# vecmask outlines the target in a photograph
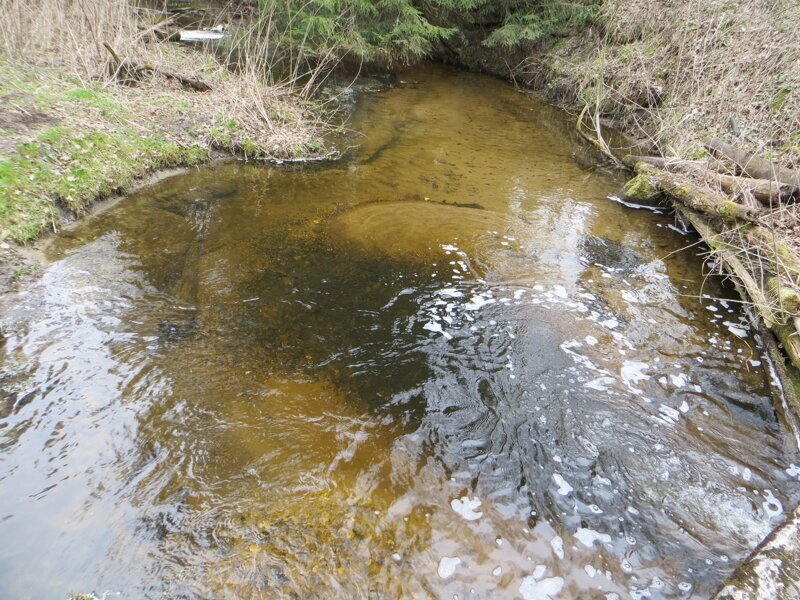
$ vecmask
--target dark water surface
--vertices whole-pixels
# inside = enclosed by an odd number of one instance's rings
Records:
[[[36,285],[5,304],[0,380],[0,598],[64,598],[69,592],[120,592],[119,598],[387,598],[703,598],[799,499],[794,441],[773,410],[766,358],[728,290],[704,276],[698,248],[675,252],[696,240],[675,230],[672,216],[625,208],[607,199],[620,186],[573,137],[571,120],[491,78],[429,65],[406,75],[398,88],[362,96],[351,121],[360,148],[340,163],[289,169],[231,163],[205,168],[155,184],[55,240],[48,251],[54,261]]]

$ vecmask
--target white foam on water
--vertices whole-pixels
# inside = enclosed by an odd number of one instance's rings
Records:
[[[614,329],[619,326],[619,322],[615,319],[614,318],[610,318],[602,321],[601,320],[599,324],[609,329]]]
[[[681,413],[673,408],[663,404],[659,405],[659,411],[663,420],[667,421],[669,424],[673,424],[677,422],[681,417]]]
[[[519,587],[519,592],[523,600],[550,600],[556,597],[562,591],[564,584],[564,579],[560,577],[552,577],[543,579],[539,579],[544,573],[536,577],[536,572],[540,571],[538,566],[536,571],[533,575],[525,577],[522,581]]]
[[[728,329],[732,333],[737,336],[741,338],[747,338],[747,330],[743,328],[740,324],[729,322],[731,321],[724,321],[723,323]]]
[[[558,486],[558,493],[561,495],[567,495],[573,491],[573,487],[558,473],[553,473],[552,477],[555,482]]]
[[[622,298],[626,301],[630,303],[639,303],[639,299],[636,293],[628,290],[623,290],[621,293]]]
[[[451,577],[462,562],[460,558],[456,557],[442,557],[439,563],[437,571],[440,578],[447,579]]]
[[[590,578],[594,578],[597,573],[597,570],[591,565],[585,565],[584,570]]]
[[[463,293],[455,288],[443,288],[436,293],[441,296],[447,298],[458,298],[463,297]]]
[[[501,566],[498,566],[493,569],[492,574],[493,576],[498,577],[502,574],[502,570]]]
[[[796,466],[795,464],[791,463],[789,467],[784,471],[791,477],[800,478],[800,467]]]
[[[563,560],[565,555],[564,551],[563,542],[562,538],[559,536],[555,536],[550,542],[551,547],[554,553],[558,558]]]
[[[635,393],[641,394],[643,391],[633,386],[639,382],[649,380],[650,376],[643,372],[648,368],[648,364],[637,361],[625,361],[620,369],[620,374],[623,380],[631,391]]]
[[[598,344],[598,339],[590,335],[586,335],[585,340],[586,344],[590,346],[594,346]]]
[[[607,544],[611,542],[611,536],[607,534],[601,533],[591,529],[585,528],[579,528],[576,532],[574,536],[579,541],[586,547],[592,547],[596,541],[602,544]]]
[[[478,510],[483,502],[477,497],[470,498],[467,494],[461,498],[451,500],[451,507],[459,516],[468,521],[474,521],[479,519],[483,516],[482,512]]]
[[[783,507],[781,502],[772,494],[771,490],[767,489],[763,492],[766,499],[762,506],[769,519],[783,515]]]
[[[568,297],[568,293],[565,287],[561,285],[554,285],[553,287],[553,291],[555,295],[563,299],[567,299]]]
[[[609,385],[613,384],[616,380],[612,377],[601,376],[592,380],[588,382],[584,383],[584,387],[595,390],[600,391],[607,391]]]
[[[690,408],[688,402],[684,400],[679,407],[679,409],[682,413],[686,414],[689,410]]]
[[[670,380],[674,386],[680,388],[685,386],[688,382],[687,375],[681,373],[677,375],[670,375]]]
[[[436,333],[440,333],[447,339],[451,339],[452,337],[450,334],[443,330],[442,326],[437,322],[432,321],[423,325],[423,329]]]
[[[476,311],[485,306],[491,304],[493,304],[497,301],[491,297],[491,292],[485,292],[481,294],[473,295],[468,302],[464,305],[464,309],[468,311]]]

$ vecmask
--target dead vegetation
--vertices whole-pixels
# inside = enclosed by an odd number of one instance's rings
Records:
[[[129,0],[8,0],[0,4],[0,17],[5,33],[0,38],[0,118],[0,235],[22,243],[35,238],[45,229],[58,227],[63,209],[79,215],[92,201],[124,188],[135,179],[161,167],[194,164],[208,158],[214,149],[255,158],[285,159],[321,153],[325,124],[318,106],[313,104],[307,76],[300,85],[293,77],[279,78],[244,27],[221,53],[210,46],[169,43],[156,33],[174,26],[170,16],[158,11],[137,11]]]
[[[725,137],[747,151],[796,167],[800,162],[800,44],[795,28],[800,19],[800,4],[793,0],[704,0],[700,2],[689,0],[606,0],[603,4],[600,25],[579,36],[562,40],[543,56],[536,55],[518,67],[518,77],[537,78],[565,102],[599,112],[636,137],[646,139],[656,154],[690,159],[704,155],[703,143],[711,137]]]

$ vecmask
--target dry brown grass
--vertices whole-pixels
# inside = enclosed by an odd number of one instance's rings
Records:
[[[104,69],[109,57],[101,42],[107,42],[123,53],[147,54],[148,59],[154,58],[137,26],[137,19],[132,7],[126,0],[115,2],[96,0],[5,0],[0,6],[0,20],[3,24],[4,33],[0,40],[0,48],[5,56],[12,60],[29,64],[63,67],[71,74],[83,80],[104,76]]]
[[[272,68],[266,46],[251,34],[239,35],[228,51],[237,58],[235,68],[219,53],[202,46],[189,48],[171,43],[158,43],[152,33],[169,22],[146,11],[136,11],[131,0],[7,0],[0,4],[0,18],[5,30],[0,40],[0,60],[31,70],[39,68],[49,76],[58,70],[66,78],[88,87],[99,83],[144,118],[137,125],[150,130],[160,128],[173,139],[185,144],[205,144],[260,158],[287,158],[318,151],[325,125],[320,112],[310,101],[309,76],[300,86],[290,77],[279,81]],[[116,85],[114,63],[104,44],[109,44],[120,57],[135,64],[155,67],[136,87]],[[211,86],[211,92],[199,93],[187,89],[159,74],[163,70],[201,79]],[[173,103],[164,100],[165,94],[174,97]]]
[[[663,156],[696,157],[704,140],[715,134],[755,153],[777,159],[789,166],[800,165],[800,38],[795,31],[800,19],[800,4],[795,0],[605,0],[602,10],[602,30],[569,40],[546,55],[527,62],[520,70],[544,78],[550,85],[569,94],[573,103],[586,105],[618,120],[627,131],[649,139]]]

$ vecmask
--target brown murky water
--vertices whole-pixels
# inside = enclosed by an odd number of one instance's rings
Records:
[[[444,598],[704,598],[800,497],[794,440],[772,409],[768,364],[729,291],[703,275],[697,249],[675,252],[696,240],[679,232],[671,216],[627,208],[607,199],[620,185],[571,135],[571,120],[493,79],[433,65],[404,74],[405,83],[385,92],[362,95],[352,118],[360,147],[339,163],[275,169],[237,163],[213,166],[161,182],[55,240],[50,249],[53,263],[34,287],[7,303],[3,319],[0,419],[0,598],[62,598],[71,592],[118,593],[121,598],[425,597]]]

